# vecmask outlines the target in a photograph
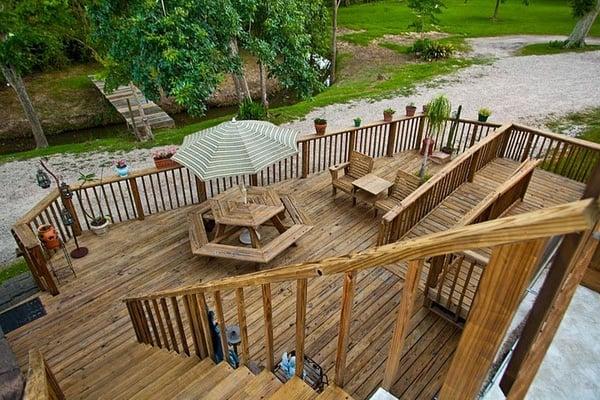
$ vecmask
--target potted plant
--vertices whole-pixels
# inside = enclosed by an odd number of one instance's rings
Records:
[[[360,127],[362,121],[360,117],[356,117],[358,118],[354,118],[353,123],[354,121],[354,127]]]
[[[406,107],[406,116],[414,116],[416,112],[417,109],[414,102],[410,102]]]
[[[179,164],[170,158],[175,154],[177,149],[175,147],[171,147],[154,151],[152,154],[156,169],[163,169],[175,167],[179,166]]]
[[[429,126],[429,133],[438,136],[443,127],[446,120],[450,117],[451,109],[451,104],[447,97],[443,95],[441,95],[430,101],[427,115]],[[435,146],[435,142],[431,137],[427,136],[423,140],[421,150],[421,154],[423,155],[423,159],[419,174],[419,175],[423,181],[426,174],[427,163],[429,155],[431,155]]]
[[[387,122],[391,122],[396,111],[395,110],[391,108],[388,108],[383,111],[384,117],[384,121]]]
[[[486,122],[489,117],[491,114],[492,113],[490,109],[486,108],[481,108],[478,112],[478,121],[481,122]]]
[[[327,125],[327,120],[322,118],[317,118],[315,119],[314,120],[314,124],[316,132],[317,135],[321,135],[325,134],[326,129]]]
[[[58,234],[56,230],[52,225],[48,224],[42,224],[37,229],[38,233],[38,237],[43,244],[46,249],[56,249],[60,247],[60,242]]]
[[[446,143],[446,145],[441,148],[441,151],[447,154],[451,155],[455,152],[454,144],[454,140],[456,131],[458,127],[459,122],[462,109],[462,105],[459,105],[458,110],[453,113],[452,120]]]
[[[422,105],[422,110],[424,114],[427,114],[429,107],[429,103],[425,104]]]
[[[97,235],[103,235],[108,232],[108,227],[110,220],[108,216],[101,215],[95,216],[92,209],[91,215],[86,210],[82,205],[82,210],[86,217],[86,218],[90,220],[89,225],[92,232]],[[96,177],[95,173],[85,174],[80,172],[80,176],[78,179],[81,183],[79,189],[81,189],[86,183],[94,181]],[[108,165],[103,165],[101,169],[101,173],[99,183],[101,186],[103,179],[103,174],[104,168]],[[99,204],[102,204],[103,198],[103,191],[100,191],[100,195]],[[80,204],[82,204],[80,194],[81,190],[76,191]]]
[[[115,162],[116,171],[117,169],[118,176],[122,177],[126,177],[128,176],[129,168],[126,163],[126,161],[127,160],[121,159]]]

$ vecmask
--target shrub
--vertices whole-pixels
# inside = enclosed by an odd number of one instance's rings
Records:
[[[388,114],[392,115],[395,114],[396,110],[395,110],[391,108],[386,108],[383,112],[385,113],[383,114]]]
[[[490,109],[486,108],[481,108],[478,112],[478,114],[484,116],[489,117],[491,115],[492,111]]]
[[[427,39],[417,39],[409,49],[409,52],[414,54],[418,57],[424,60],[429,61],[444,59],[451,57],[455,50],[452,44],[445,44],[438,41],[434,41]]]
[[[322,125],[327,123],[327,120],[322,118],[315,118],[314,121],[315,124],[318,125]]]
[[[242,120],[267,120],[267,111],[261,103],[255,102],[251,99],[247,98],[242,101],[239,107],[237,119]]]

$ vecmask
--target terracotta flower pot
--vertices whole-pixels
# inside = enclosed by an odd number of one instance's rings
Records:
[[[155,166],[157,169],[161,169],[174,168],[179,166],[179,164],[175,161],[170,158],[166,158],[162,159],[154,159]]]
[[[60,247],[60,242],[57,231],[53,226],[48,224],[44,224],[37,228],[38,232],[38,236],[39,238],[47,249],[55,249]]]
[[[420,150],[420,154],[423,155],[425,154],[425,150],[427,147],[428,151],[428,156],[430,156],[433,152],[435,145],[435,140],[427,137],[422,140],[422,145]]]
[[[390,122],[394,119],[393,118],[394,113],[388,113],[384,112],[384,121],[386,122]]]
[[[416,106],[406,106],[406,116],[414,116],[416,112],[417,109]]]
[[[318,135],[324,135],[326,130],[327,124],[328,123],[323,124],[319,124],[315,123],[315,128],[317,136]]]

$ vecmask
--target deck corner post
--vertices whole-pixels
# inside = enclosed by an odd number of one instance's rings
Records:
[[[357,129],[353,129],[350,133],[348,148],[347,157],[346,161],[350,161],[350,156],[353,151],[355,151],[356,143]]]
[[[337,386],[341,388],[344,386],[348,346],[352,316],[352,309],[354,297],[356,278],[356,271],[350,271],[345,274],[344,279],[342,298],[340,322],[337,346],[335,366],[335,377],[334,381]]]
[[[59,190],[62,203],[64,207],[68,210],[71,215],[73,219],[73,223],[71,226],[72,231],[74,236],[80,236],[82,232],[81,226],[78,215],[73,204],[72,199],[72,195],[68,196],[63,195],[62,191]],[[69,192],[71,189],[69,186]]]
[[[386,157],[393,157],[395,149],[398,127],[399,126],[398,121],[394,121],[388,125],[388,139],[386,151]]]
[[[423,139],[424,130],[425,130],[426,119],[426,115],[424,114],[419,117],[419,118],[417,134],[416,140],[414,145],[414,149],[419,150],[421,146],[421,143]]]
[[[207,195],[206,186],[205,182],[196,176],[195,175],[196,190],[198,198],[199,203],[201,203],[207,200]]]
[[[138,185],[135,177],[128,178],[129,185],[131,189],[133,200],[134,200],[135,212],[138,220],[144,220],[145,217],[144,212],[143,205],[141,201]]]
[[[28,249],[32,260],[35,265],[40,277],[44,283],[45,288],[54,296],[59,294],[60,292],[53,277],[48,268],[48,265],[43,251],[41,245],[38,245],[32,248]]]
[[[310,159],[309,155],[310,147],[310,141],[305,141],[303,142],[302,143],[302,167],[301,178],[307,178],[309,174],[309,169],[310,165],[309,161]]]
[[[250,185],[253,186],[258,186],[258,175],[256,174],[251,174],[250,177]]]
[[[471,147],[476,143],[476,139],[479,127],[479,125],[475,124],[474,126],[473,133],[472,131],[469,147]]]

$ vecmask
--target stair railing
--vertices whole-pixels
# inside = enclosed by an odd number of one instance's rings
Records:
[[[226,290],[234,290],[241,341],[241,363],[246,366],[249,361],[249,345],[246,320],[246,304],[244,300],[244,290],[253,287],[261,287],[264,318],[266,367],[271,370],[274,366],[272,313],[270,285],[277,282],[296,281],[296,315],[295,340],[297,361],[296,376],[302,376],[305,344],[307,289],[309,279],[319,279],[327,275],[344,274],[344,279],[335,367],[335,382],[339,387],[345,384],[346,361],[356,275],[357,271],[404,262],[408,262],[408,271],[387,360],[383,387],[390,387],[397,375],[410,312],[413,307],[424,261],[433,257],[494,246],[491,259],[495,257],[504,262],[508,251],[515,248],[532,252],[527,243],[536,243],[535,248],[548,237],[590,229],[598,218],[598,204],[591,199],[576,202],[509,217],[489,221],[369,249],[356,253],[277,268],[267,271],[220,279],[207,283],[125,299],[133,327],[138,341],[188,354],[192,351],[201,358],[214,356],[206,296],[213,296],[216,316],[221,329],[220,341],[223,349],[227,349],[226,327],[221,293]],[[523,265],[522,254],[515,252],[515,259],[507,258],[522,270],[530,270],[529,265]],[[492,269],[501,273],[505,265],[497,263]],[[190,333],[194,348],[187,344],[186,331]],[[179,304],[184,305],[186,320],[184,324]],[[502,278],[511,281],[511,275]]]
[[[51,370],[45,360],[40,350],[36,349],[32,349],[29,353],[29,366],[26,384],[23,399],[26,400],[64,400],[65,396]]]

